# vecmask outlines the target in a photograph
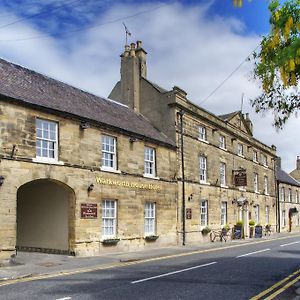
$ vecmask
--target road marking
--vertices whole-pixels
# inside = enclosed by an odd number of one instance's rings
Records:
[[[196,269],[212,265],[218,263],[216,262],[212,262],[210,263],[204,264],[188,268],[176,271],[170,272],[163,274],[155,276],[142,279],[130,282],[133,284],[138,283],[139,283],[155,279],[172,275]]]
[[[299,274],[300,273],[300,269],[296,271],[282,280],[278,282],[269,288],[257,295],[251,298],[250,300],[258,300],[263,298],[260,298],[271,292],[275,289],[289,280],[293,277]],[[298,276],[297,278],[299,278]]]
[[[271,249],[269,248],[261,250],[253,252],[252,252],[238,256],[235,258],[239,258],[255,254],[268,251]]]
[[[297,242],[293,242],[285,244],[280,245],[280,247],[283,247],[295,244],[300,243],[300,241],[295,241]]]
[[[55,300],[69,300],[73,298],[69,297],[65,297],[63,298],[59,298]]]
[[[252,242],[246,242],[242,244],[238,244],[229,246],[225,246],[217,248],[206,249],[187,252],[176,254],[157,257],[126,263],[119,262],[101,265],[96,265],[95,267],[85,268],[81,268],[69,271],[62,271],[57,273],[47,274],[43,274],[31,277],[22,278],[16,279],[12,279],[5,281],[0,281],[0,287],[14,284],[26,282],[46,279],[79,274],[90,272],[110,269],[140,264],[148,262],[152,262],[180,257],[182,257],[211,252],[224,250],[252,245],[270,242],[298,237],[300,237],[299,233],[291,236],[280,237],[275,239],[271,239],[263,240]]]

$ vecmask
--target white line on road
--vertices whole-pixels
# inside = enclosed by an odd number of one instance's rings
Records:
[[[142,282],[152,280],[158,278],[164,277],[175,274],[188,271],[195,269],[204,267],[212,265],[218,263],[216,262],[213,262],[209,263],[192,267],[180,270],[167,273],[151,277],[138,280],[130,282],[133,284]]]
[[[297,242],[293,242],[285,244],[280,245],[280,247],[283,247],[295,244],[300,243],[300,241],[295,241]]]
[[[248,256],[254,254],[260,253],[263,252],[271,250],[268,248],[266,249],[265,249],[253,252],[241,255],[236,257],[237,258]]]
[[[69,297],[65,297],[63,298],[59,298],[55,300],[69,300],[73,298]]]

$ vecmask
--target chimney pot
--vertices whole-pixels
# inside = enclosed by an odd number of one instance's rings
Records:
[[[297,170],[300,170],[300,156],[297,156],[297,159],[296,164]]]
[[[137,48],[141,48],[142,46],[142,41],[137,41],[136,44]]]
[[[131,49],[135,49],[135,43],[131,43],[130,46],[131,44]]]

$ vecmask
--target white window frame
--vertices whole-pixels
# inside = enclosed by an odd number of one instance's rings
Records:
[[[207,134],[206,127],[205,127],[201,125],[200,127],[199,125],[199,140],[207,142]]]
[[[114,238],[116,237],[117,225],[117,201],[115,200],[103,200],[102,203],[102,238]],[[112,233],[111,230],[108,229],[112,229]]]
[[[221,204],[221,226],[223,226],[227,224],[227,203],[226,201],[222,201]]]
[[[283,201],[284,203],[285,199],[285,188],[283,187],[281,187],[281,191],[280,195],[281,201]]]
[[[157,176],[156,175],[156,152],[154,148],[145,146],[144,149],[144,176],[153,177]]]
[[[220,149],[226,150],[226,140],[225,136],[220,134],[219,137],[219,148],[222,148]]]
[[[281,226],[282,228],[286,227],[286,211],[284,210],[282,210],[281,215]]]
[[[269,195],[268,190],[268,177],[266,176],[264,176],[264,193],[265,195]]]
[[[200,177],[200,183],[206,183],[207,181],[207,157],[203,155],[200,155],[199,158],[199,167],[200,173],[199,171]]]
[[[243,144],[239,143],[237,145],[237,153],[238,155],[243,157],[244,155],[244,153]]]
[[[117,141],[115,137],[108,135],[103,135],[101,136],[102,156],[102,160],[101,169],[104,170],[117,170]],[[108,149],[112,147],[114,149]]]
[[[259,205],[256,205],[254,208],[254,216],[255,224],[258,224],[259,222]]]
[[[259,192],[259,185],[258,187],[259,183],[258,178],[258,173],[254,173],[256,172],[252,173],[254,174],[253,181],[254,188],[254,192],[257,193]]]
[[[154,202],[146,202],[144,208],[144,232],[145,236],[154,235],[156,234],[156,203]]]
[[[206,200],[202,200],[200,203],[200,226],[207,226],[208,224],[208,201]]]
[[[268,167],[267,156],[268,155],[262,154],[262,165],[266,167]]]
[[[265,218],[266,224],[269,224],[269,210],[270,212],[269,207],[267,204],[265,207]]]
[[[292,190],[290,187],[288,190],[288,202],[292,202]]]
[[[40,161],[51,162],[57,162],[58,160],[58,123],[54,121],[44,120],[45,119],[36,118],[36,159]],[[43,156],[43,150],[47,152],[47,156]],[[49,157],[50,151],[52,152],[53,150],[53,157]],[[51,144],[53,144],[53,148],[48,147]],[[51,126],[54,126],[54,130],[51,130]],[[41,153],[39,156],[39,150],[37,149],[40,149]],[[39,128],[38,125],[42,125]],[[54,135],[53,137],[53,133],[54,131]],[[45,147],[43,147],[43,143]],[[40,132],[41,134],[38,133]]]
[[[253,162],[256,162],[257,164],[258,160],[258,152],[255,150],[253,150]]]
[[[226,163],[222,162],[220,162],[220,186],[226,187]]]

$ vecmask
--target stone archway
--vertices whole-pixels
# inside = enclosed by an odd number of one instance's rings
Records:
[[[48,179],[40,179],[24,184],[18,189],[17,196],[17,249],[57,253],[70,253],[71,241],[74,240],[74,226],[72,226],[74,221],[74,208],[75,196],[73,190],[69,187],[61,182]]]

